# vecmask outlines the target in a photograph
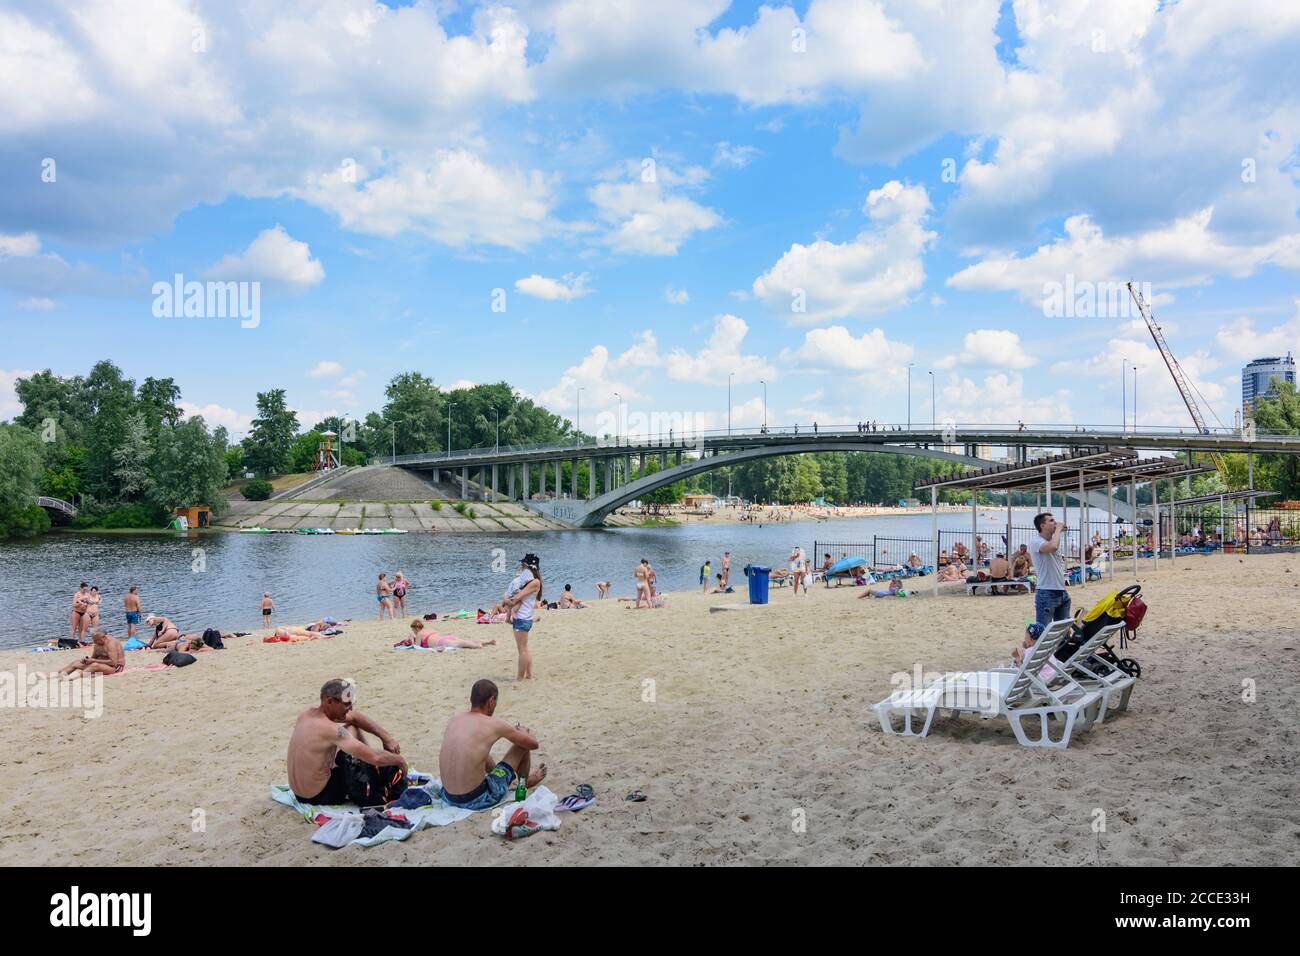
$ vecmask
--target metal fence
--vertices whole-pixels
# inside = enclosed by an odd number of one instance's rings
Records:
[[[912,553],[916,554],[923,565],[935,566],[933,542],[925,538],[911,538],[873,535],[870,541],[848,543],[814,541],[812,555],[814,567],[820,568],[829,554],[832,564],[848,557],[864,557],[870,565],[905,564]]]

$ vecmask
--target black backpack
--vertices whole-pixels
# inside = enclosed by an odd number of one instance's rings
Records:
[[[195,662],[196,658],[191,654],[175,651],[174,650],[167,653],[161,662],[165,665],[179,667],[187,666]]]
[[[203,636],[203,641],[204,645],[216,649],[225,649],[225,647],[220,631],[214,628],[209,628],[204,631]]]
[[[376,767],[348,755],[344,755],[346,768],[345,776],[348,800],[361,807],[382,806],[398,799],[407,788],[408,780],[401,766]]]

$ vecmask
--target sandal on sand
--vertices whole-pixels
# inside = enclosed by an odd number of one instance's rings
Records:
[[[648,798],[638,789],[629,793],[625,799],[626,802],[644,802]]]
[[[560,800],[556,807],[556,812],[576,812],[590,805],[595,802],[595,791],[590,785],[582,784],[577,787],[577,792]]]

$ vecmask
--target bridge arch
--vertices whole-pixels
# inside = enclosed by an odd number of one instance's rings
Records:
[[[821,441],[784,445],[769,445],[725,454],[699,457],[639,478],[593,499],[559,499],[548,502],[524,501],[524,505],[562,523],[584,528],[599,527],[607,516],[619,507],[656,489],[721,467],[736,465],[764,458],[819,452],[870,452],[932,458],[978,467],[986,467],[992,463],[979,458],[922,447],[873,445],[864,448],[862,442],[846,437],[839,439],[830,438]]]

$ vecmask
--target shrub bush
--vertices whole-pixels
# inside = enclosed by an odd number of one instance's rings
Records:
[[[437,512],[441,511],[442,505],[441,500],[431,500],[430,504],[433,511]]]
[[[273,488],[270,482],[260,479],[254,479],[249,481],[242,487],[241,492],[244,498],[251,501],[264,501],[268,499],[273,492]]]

